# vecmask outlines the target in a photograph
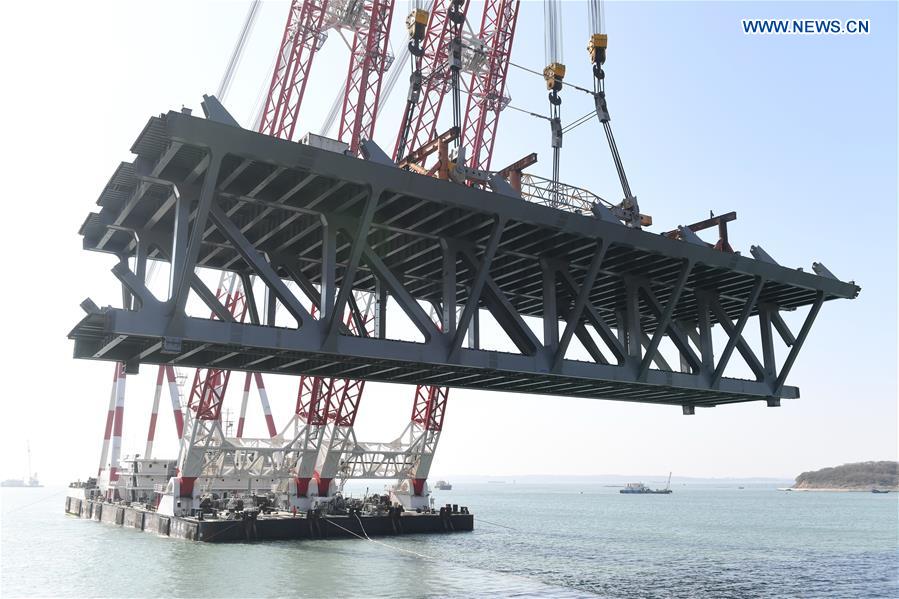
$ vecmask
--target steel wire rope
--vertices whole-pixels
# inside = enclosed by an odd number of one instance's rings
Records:
[[[394,546],[371,538],[365,532],[365,536],[362,536],[340,525],[328,518],[323,518],[321,519],[352,535],[361,540],[367,540],[378,545],[381,545],[390,549],[410,554],[423,559],[430,560],[435,560],[436,558],[410,550]],[[364,533],[365,531],[360,518],[360,528],[361,526]],[[358,515],[355,516],[359,519]]]
[[[521,65],[509,60],[508,64],[519,69],[538,76],[542,79],[544,79],[544,75],[543,73]],[[593,96],[597,94],[593,91],[588,89],[566,81],[562,81],[562,85],[569,87]],[[469,45],[463,43],[463,47],[468,49],[475,53],[486,55],[486,52]]]
[[[34,501],[9,509],[2,511],[2,515],[6,515],[17,512],[42,502],[48,499],[54,498],[60,495],[67,493],[67,490],[63,490]]]

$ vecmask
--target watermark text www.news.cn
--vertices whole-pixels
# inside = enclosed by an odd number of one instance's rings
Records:
[[[741,23],[744,34],[751,35],[867,35],[870,31],[870,19],[850,19],[846,20],[836,19],[742,19]]]

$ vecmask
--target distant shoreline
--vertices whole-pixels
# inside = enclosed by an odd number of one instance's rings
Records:
[[[852,463],[802,473],[796,478],[790,490],[799,491],[860,492],[892,491],[896,492],[899,488],[899,464],[895,461],[870,461],[866,462]]]
[[[868,493],[872,493],[871,487],[861,488],[803,488],[787,487],[778,490],[797,492],[847,492]],[[875,487],[879,490],[893,492],[899,492],[899,489],[895,488],[882,487]]]

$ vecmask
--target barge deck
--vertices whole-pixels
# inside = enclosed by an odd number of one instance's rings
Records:
[[[232,518],[206,518],[167,516],[145,508],[68,496],[64,507],[67,514],[162,536],[204,542],[345,538],[430,533],[468,532],[473,530],[474,516],[465,509],[454,506],[441,507],[438,512],[424,513],[404,512],[396,508],[383,515],[354,514],[344,515],[328,515],[312,512],[308,515],[277,512],[250,517]]]

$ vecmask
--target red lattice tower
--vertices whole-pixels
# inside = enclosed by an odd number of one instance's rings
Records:
[[[188,401],[188,409],[193,410],[198,420],[219,420],[221,415],[221,408],[230,378],[230,370],[209,368],[196,370]],[[223,277],[222,282],[216,293],[216,298],[220,300],[225,297],[225,309],[239,322],[243,322],[246,317],[248,307],[243,289],[240,285],[235,285],[233,290],[229,292],[225,284],[226,277]],[[213,313],[210,317],[214,319],[218,317]]]
[[[442,431],[444,415],[449,391],[449,387],[441,387],[425,385],[417,385],[412,412],[411,421],[417,424],[426,430],[437,431]]]
[[[486,0],[479,37],[487,43],[488,55],[485,69],[472,75],[469,87],[469,93],[462,132],[462,145],[469,150],[469,166],[476,169],[489,170],[501,110],[504,106],[504,94],[519,7],[519,0]]]
[[[388,43],[394,4],[393,0],[372,0],[366,2],[363,9],[369,16],[368,28],[357,30],[354,36],[345,88],[338,139],[349,144],[351,153],[357,153],[362,139],[370,140],[373,136],[383,76],[389,65]]]
[[[265,104],[259,126],[259,131],[268,135],[289,140],[293,139],[300,109],[305,92],[313,60],[324,39],[325,16],[329,0],[292,0]]]
[[[338,426],[352,427],[354,423],[364,388],[364,381],[349,379],[325,378],[307,375],[301,375],[295,413],[301,423],[312,425],[323,425],[330,421]],[[373,321],[372,310],[366,310],[361,315],[361,323],[366,332],[362,333],[357,329],[356,320],[349,311],[346,317],[345,324],[352,335],[371,334],[368,327]],[[317,313],[317,308],[313,305],[311,311],[313,318]]]

